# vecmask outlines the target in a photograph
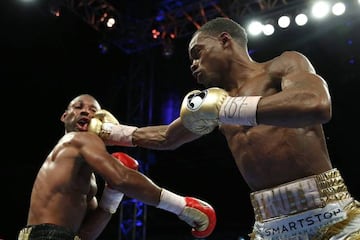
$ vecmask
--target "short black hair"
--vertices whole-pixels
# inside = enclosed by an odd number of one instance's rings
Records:
[[[241,47],[246,48],[247,46],[248,40],[246,31],[240,24],[229,18],[225,17],[217,17],[207,22],[198,29],[194,34],[194,35],[199,32],[202,32],[208,34],[212,36],[216,36],[222,33],[222,32],[226,32],[230,34]]]

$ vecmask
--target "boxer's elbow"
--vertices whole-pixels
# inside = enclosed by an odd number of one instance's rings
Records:
[[[293,116],[296,117],[302,122],[301,126],[313,125],[314,124],[322,124],[326,123],[330,121],[332,116],[332,109],[331,102],[330,98],[314,93],[306,92],[306,94],[302,93],[294,97],[297,101],[298,110],[298,114]]]
[[[319,116],[319,118],[322,123],[326,123],[330,121],[332,117],[332,110],[331,106],[327,106],[329,107],[325,107],[321,108]]]
[[[321,100],[323,101],[318,101],[316,105],[315,103],[312,109],[312,113],[311,115],[316,119],[313,119],[317,121],[320,123],[326,123],[330,121],[332,117],[332,110],[331,101],[327,100]]]

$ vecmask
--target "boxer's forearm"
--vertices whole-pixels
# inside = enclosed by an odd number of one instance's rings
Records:
[[[136,129],[133,134],[132,137],[133,144],[137,146],[147,148],[161,150],[171,150],[175,149],[179,147],[185,143],[192,141],[200,137],[199,135],[192,133],[183,126],[181,122],[180,117],[168,125],[163,125],[144,127]]]

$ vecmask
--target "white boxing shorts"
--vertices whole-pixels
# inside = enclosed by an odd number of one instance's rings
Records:
[[[356,240],[360,240],[360,204],[351,197],[338,170],[333,169],[321,174],[308,177],[284,184],[271,189],[267,189],[251,193],[251,201],[254,209],[255,221],[253,228],[253,232],[250,234],[251,240]]]

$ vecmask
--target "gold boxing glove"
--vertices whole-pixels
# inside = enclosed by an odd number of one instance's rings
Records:
[[[125,125],[120,124],[116,118],[112,114],[106,110],[100,110],[95,113],[94,117],[90,121],[88,131],[93,132],[103,139],[107,145],[128,146],[130,147],[135,146],[132,141],[132,136],[133,132],[137,129],[137,127]]]
[[[224,90],[220,88],[212,87],[214,88],[209,88],[202,91],[198,90],[195,90],[188,93],[183,100],[180,113],[180,117],[183,124],[186,128],[194,133],[201,135],[207,134],[213,131],[219,124],[219,115],[220,109],[223,103],[228,96],[228,93]]]
[[[111,133],[111,126],[114,125],[119,125],[118,121],[111,113],[106,110],[101,110],[97,111],[94,116],[90,121],[88,129],[88,131],[96,133],[99,136],[104,140],[108,140]]]
[[[258,104],[262,96],[246,96],[230,97],[226,91],[220,88],[214,87],[202,91],[194,90],[186,95],[182,103],[180,115],[182,123],[186,128],[195,133],[201,135],[209,133],[220,124],[227,124],[249,126],[254,126],[258,125],[256,117]]]

